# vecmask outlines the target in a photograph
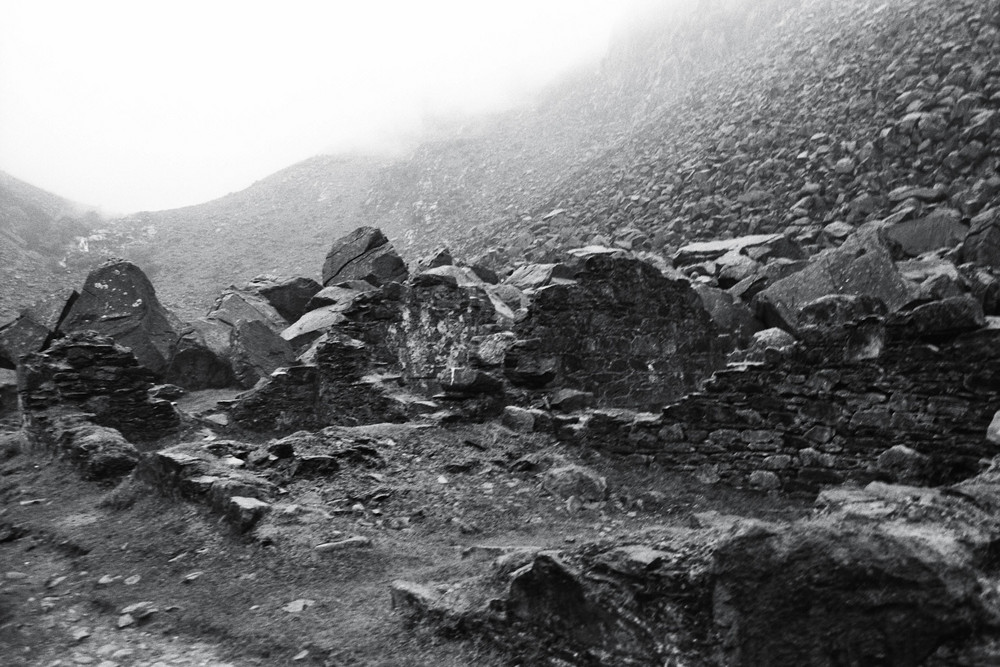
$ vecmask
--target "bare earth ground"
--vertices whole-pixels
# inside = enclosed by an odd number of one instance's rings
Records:
[[[156,490],[129,479],[114,489],[81,480],[70,464],[12,452],[0,453],[0,663],[11,666],[112,665],[498,665],[510,663],[495,647],[437,637],[422,628],[408,628],[392,609],[388,587],[392,580],[452,580],[483,570],[506,546],[558,547],[591,540],[629,540],[643,532],[667,526],[691,525],[697,513],[709,511],[759,518],[791,518],[808,512],[807,503],[704,485],[693,478],[638,461],[608,460],[591,451],[568,449],[541,436],[516,434],[496,424],[452,426],[413,424],[368,426],[344,430],[374,442],[382,460],[321,477],[293,478],[283,487],[285,508],[248,535],[239,535],[206,507],[164,497]],[[533,461],[554,455],[587,465],[608,478],[608,501],[578,507],[542,490]],[[327,552],[315,546],[350,537],[368,538],[368,543]],[[146,602],[125,619],[122,610]]]

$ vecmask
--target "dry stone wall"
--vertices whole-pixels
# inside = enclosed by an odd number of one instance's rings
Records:
[[[506,374],[516,382],[541,384],[593,392],[599,406],[656,409],[692,390],[722,364],[722,351],[715,327],[697,295],[686,281],[668,279],[648,263],[596,254],[583,262],[575,283],[550,285],[536,292],[529,317],[513,328],[520,341],[506,354]]]
[[[608,412],[595,414],[582,431],[588,444],[622,454],[640,454],[677,469],[697,471],[702,478],[741,486],[811,492],[823,485],[899,476],[888,450],[905,459],[905,481],[912,483],[946,483],[977,473],[981,459],[1000,454],[1000,446],[986,440],[986,430],[1000,402],[1000,330],[984,329],[932,343],[890,330],[884,348],[876,358],[847,359],[841,339],[828,346],[799,344],[765,362],[735,364],[715,374],[703,389],[665,408],[661,415],[635,419]]]
[[[115,344],[114,339],[91,332],[71,333],[52,345],[47,351],[24,356],[18,370],[18,393],[24,421],[29,432],[45,430],[47,422],[53,415],[73,411],[90,415],[93,423],[118,430],[130,441],[156,440],[179,426],[179,414],[168,401],[151,398],[148,393],[155,379],[153,373],[140,365],[133,354],[127,349]]]

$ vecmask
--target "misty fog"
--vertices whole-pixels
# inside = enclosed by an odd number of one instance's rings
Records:
[[[680,0],[518,0],[501,4],[435,0],[422,2],[251,3],[7,2],[0,36],[0,169],[66,197],[113,212],[162,209],[197,203],[246,187],[250,182],[316,153],[394,151],[410,146],[430,120],[501,110],[523,103],[546,84],[575,68],[597,66],[614,36],[641,23],[636,17],[653,12],[684,12],[705,4]]]

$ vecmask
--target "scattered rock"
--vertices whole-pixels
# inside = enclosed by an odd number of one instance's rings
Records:
[[[605,479],[589,468],[577,465],[567,465],[549,469],[542,476],[542,487],[559,498],[565,499],[575,496],[586,502],[598,502],[605,499],[607,491],[607,483]]]

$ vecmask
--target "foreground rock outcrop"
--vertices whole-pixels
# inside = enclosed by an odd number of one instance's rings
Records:
[[[790,523],[745,521],[712,513],[698,516],[699,527],[657,532],[629,542],[587,544],[567,549],[508,549],[481,576],[455,582],[392,583],[393,608],[412,622],[427,624],[450,636],[484,636],[508,648],[517,659],[535,664],[723,665],[830,666],[844,664],[975,664],[1000,626],[1000,607],[992,593],[992,543],[1000,533],[1000,524],[990,510],[1000,497],[995,473],[991,471],[956,488],[920,489],[874,483],[863,489],[835,490],[820,497],[815,517]]]

